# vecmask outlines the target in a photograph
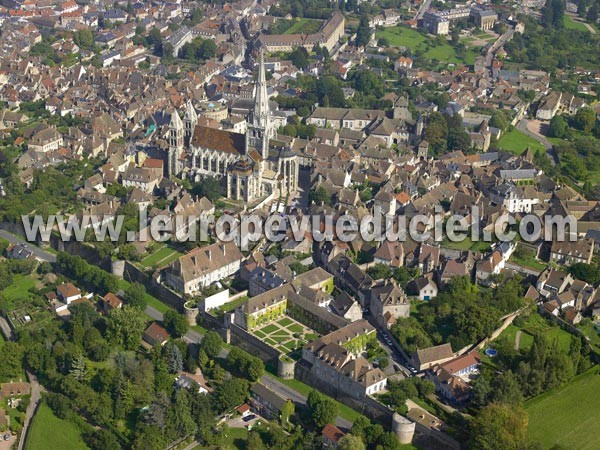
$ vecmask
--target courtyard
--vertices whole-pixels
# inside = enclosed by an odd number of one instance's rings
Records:
[[[289,354],[299,349],[306,343],[318,338],[319,336],[315,331],[288,316],[284,316],[252,332],[257,337],[284,354]]]

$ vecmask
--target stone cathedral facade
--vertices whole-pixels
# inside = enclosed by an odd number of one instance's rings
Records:
[[[169,176],[179,175],[183,172],[195,182],[207,176],[221,179],[227,198],[247,202],[251,202],[275,193],[286,195],[297,190],[298,184],[299,161],[296,155],[290,148],[277,141],[276,130],[272,120],[268,99],[263,54],[261,53],[259,63],[259,74],[254,89],[254,105],[248,118],[247,130],[245,134],[236,133],[197,125],[198,115],[189,101],[182,121],[177,111],[173,111],[169,127],[168,172]]]

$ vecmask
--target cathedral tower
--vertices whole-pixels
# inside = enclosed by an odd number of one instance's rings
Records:
[[[188,145],[190,141],[197,123],[198,117],[195,109],[191,101],[192,100],[188,100],[186,107],[186,111],[184,117],[184,129],[185,127],[184,138],[185,144]]]
[[[167,169],[169,177],[175,176],[178,171],[178,159],[184,147],[184,125],[179,115],[175,109],[173,109],[169,126],[169,133],[168,144],[169,142],[168,156]]]

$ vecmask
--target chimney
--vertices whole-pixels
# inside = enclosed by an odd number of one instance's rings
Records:
[[[211,251],[209,250],[207,250],[206,253],[208,257],[209,261],[212,261],[211,256]]]
[[[196,256],[192,256],[191,259],[193,265],[195,266],[196,264]]]
[[[226,246],[227,245],[223,244],[220,246],[222,250],[224,256],[226,256]]]

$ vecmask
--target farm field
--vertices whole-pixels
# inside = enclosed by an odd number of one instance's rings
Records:
[[[529,415],[528,431],[530,439],[541,442],[544,450],[558,444],[563,448],[568,448],[574,450],[590,450],[598,448],[598,443],[595,437],[600,431],[600,413],[597,407],[600,402],[600,375],[596,367],[578,376],[566,385],[553,390],[526,402],[525,407]]]
[[[389,27],[377,32],[375,37],[387,39],[391,46],[409,48],[413,54],[420,52],[422,57],[447,63],[463,64],[472,65],[478,55],[478,50],[473,48],[467,50],[464,56],[459,56],[454,48],[447,42],[440,44],[418,31],[406,27],[399,26],[395,27]]]
[[[536,152],[541,152],[545,151],[544,146],[534,139],[516,128],[504,134],[503,134],[498,142],[499,148],[503,149],[515,154],[521,154],[527,147]]]
[[[29,430],[25,447],[26,450],[43,450],[50,449],[73,450],[87,450],[88,448],[82,439],[79,431],[73,423],[60,419],[54,415],[52,411],[45,403],[41,403],[37,410],[33,419]]]

